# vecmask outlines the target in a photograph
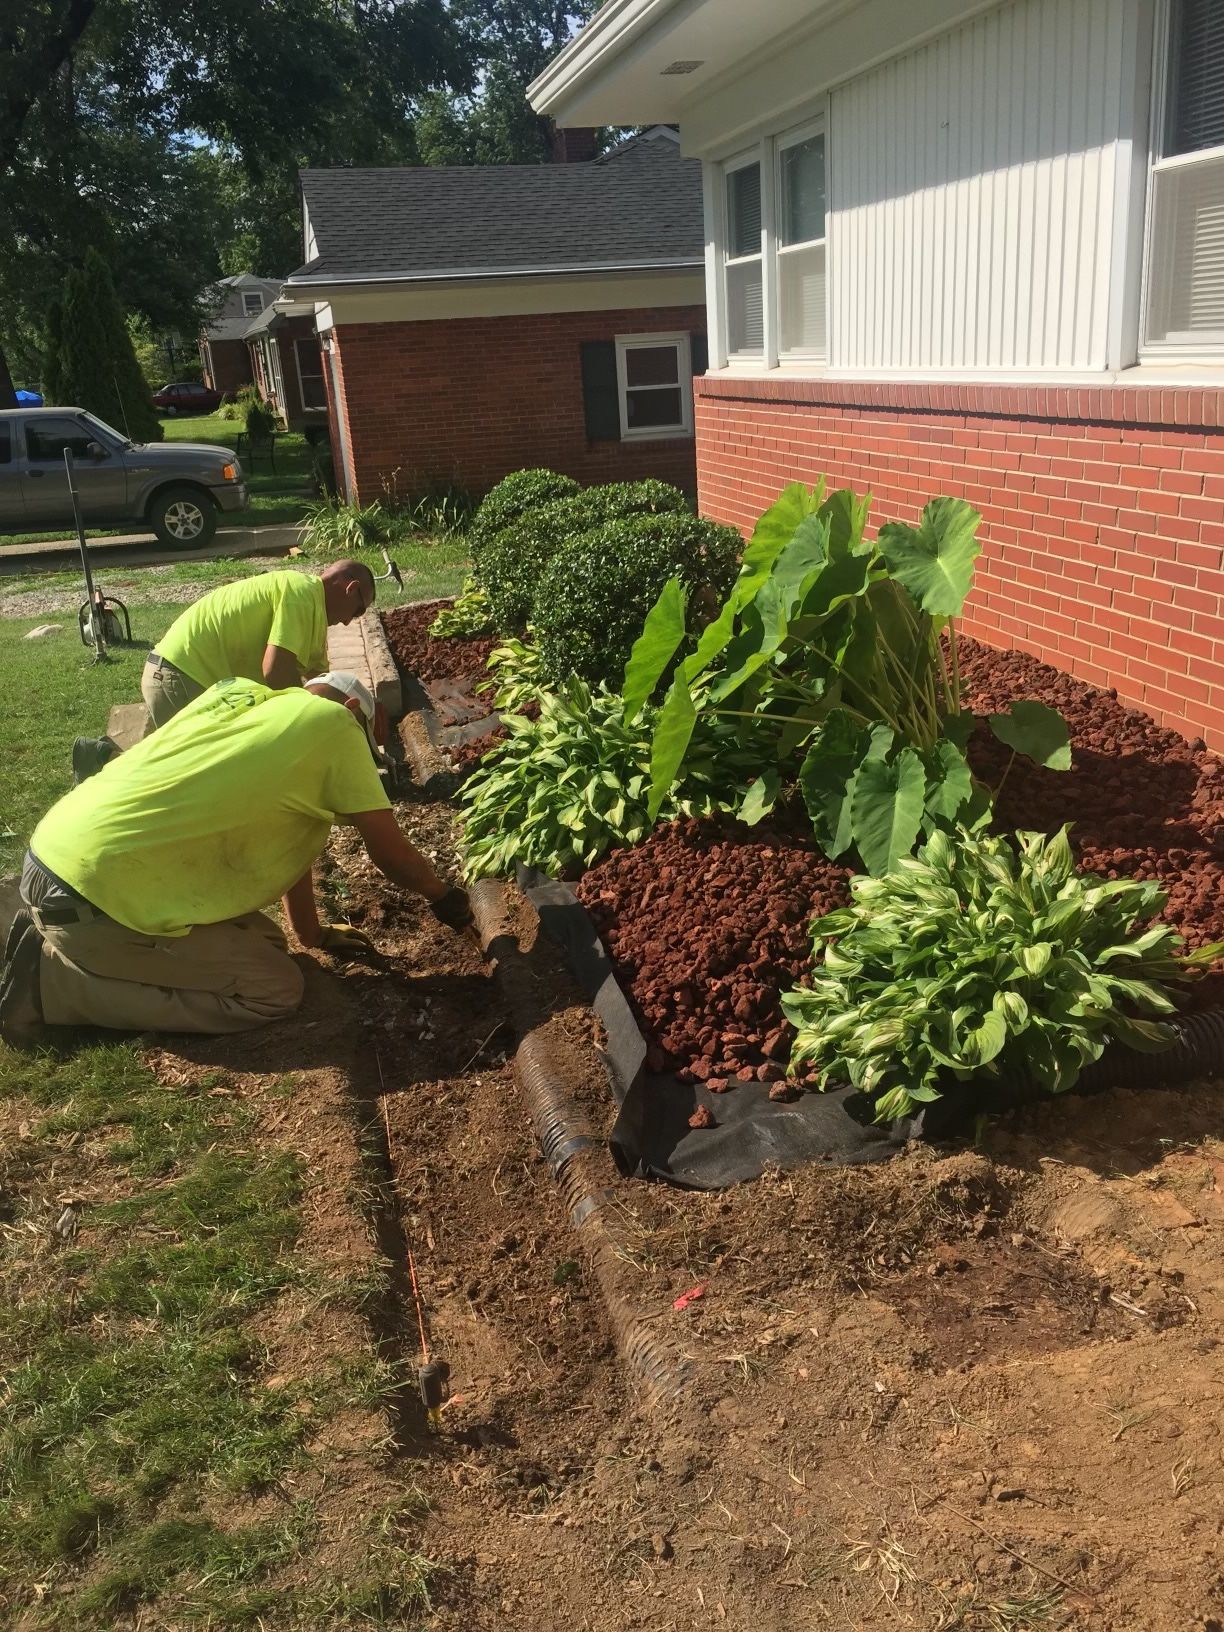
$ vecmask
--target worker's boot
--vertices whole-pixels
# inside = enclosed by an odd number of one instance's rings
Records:
[[[40,968],[43,942],[29,915],[23,911],[15,918],[6,943],[3,968],[0,972],[0,1037],[13,1048],[32,1051],[48,1041],[48,1031],[43,1018],[40,990]]]
[[[72,755],[73,782],[75,786],[95,774],[121,752],[119,746],[108,736],[93,738],[80,736],[74,739]]]

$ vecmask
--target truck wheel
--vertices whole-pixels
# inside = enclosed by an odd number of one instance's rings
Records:
[[[199,490],[187,485],[169,487],[154,498],[149,513],[149,520],[158,539],[164,546],[189,549],[200,548],[211,542],[217,526],[216,510],[210,498]]]

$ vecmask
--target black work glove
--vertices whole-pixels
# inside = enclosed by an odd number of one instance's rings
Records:
[[[466,929],[473,924],[473,915],[467,891],[457,886],[452,886],[441,898],[430,903],[430,910],[438,921],[456,930]]]

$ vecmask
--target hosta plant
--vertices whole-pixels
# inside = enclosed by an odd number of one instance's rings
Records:
[[[436,638],[474,638],[488,633],[492,625],[491,610],[487,594],[474,578],[470,576],[465,579],[460,593],[450,606],[440,611],[429,628],[429,634]]]
[[[490,753],[463,786],[461,799],[466,849],[465,873],[469,879],[508,874],[518,861],[557,876],[587,868],[610,849],[639,842],[655,823],[648,811],[652,718],[648,711],[627,725],[620,696],[575,680],[556,693],[539,693],[540,718],[505,717],[510,739]],[[660,814],[665,817],[710,815],[740,804],[759,759],[723,727],[712,721],[696,735],[681,781],[671,790]]]
[[[924,508],[919,524],[886,523],[873,541],[864,536],[869,503],[846,490],[825,496],[823,482],[813,493],[796,483],[759,519],[736,581],[717,616],[699,629],[686,610],[681,585],[670,583],[650,614],[633,656],[640,683],[628,706],[650,695],[687,641],[692,647],[677,667],[658,720],[652,758],[652,802],[660,801],[681,765],[700,711],[745,721],[756,736],[768,725],[773,753],[767,775],[774,791],[797,778],[817,839],[831,858],[855,850],[868,873],[883,874],[934,829],[981,822],[990,808],[990,791],[974,781],[964,752],[976,718],[962,706],[954,624],[972,585],[979,517],[964,501],[936,497]],[[1023,701],[988,722],[1005,744],[1053,770],[1070,768],[1068,732],[1059,714],[1037,701]],[[758,819],[770,808],[768,796],[757,798],[752,811]]]
[[[1180,937],[1165,924],[1148,925],[1166,899],[1157,885],[1127,880],[1108,881],[1076,871],[1065,828],[1053,837],[1024,832],[1012,839],[967,832],[937,833],[886,877],[852,879],[852,904],[813,923],[815,960],[810,989],[798,988],[783,997],[782,1009],[797,1031],[790,1069],[813,1071],[822,1087],[848,1082],[874,1100],[876,1121],[889,1122],[940,1096],[941,1084],[1021,1069],[1053,1093],[1068,1089],[1111,1040],[1155,1052],[1173,1041],[1170,1027],[1156,1018],[1174,1011],[1171,990],[1221,955],[1220,945],[1182,956]]]
[[[490,651],[486,662],[489,678],[478,683],[475,688],[479,692],[490,693],[493,706],[499,713],[518,712],[527,704],[537,700],[545,685],[541,656],[528,630],[526,638],[511,637]]]

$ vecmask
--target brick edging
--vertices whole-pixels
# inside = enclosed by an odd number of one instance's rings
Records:
[[[1110,385],[1085,387],[1044,384],[986,384],[947,382],[910,382],[722,375],[694,378],[697,398],[883,410],[904,413],[954,414],[1057,422],[1074,421],[1190,431],[1224,426],[1224,388]]]

